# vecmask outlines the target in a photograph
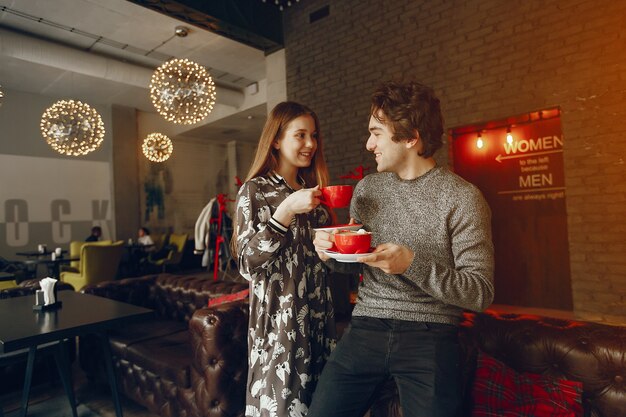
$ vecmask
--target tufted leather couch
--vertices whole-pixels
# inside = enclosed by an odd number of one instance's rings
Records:
[[[215,283],[208,277],[162,275],[104,283],[85,288],[86,292],[157,309],[159,319],[142,327],[127,327],[112,335],[112,346],[121,384],[126,395],[162,416],[202,417],[243,416],[247,367],[246,337],[248,314],[248,304],[241,302],[210,309],[204,307],[210,297],[240,291],[247,284]],[[583,405],[586,417],[626,417],[626,328],[581,321],[575,321],[520,314],[501,314],[489,310],[483,313],[466,313],[460,329],[460,339],[463,353],[465,397],[464,416],[471,416],[471,391],[477,354],[481,350],[497,358],[519,372],[531,372],[583,382]],[[372,406],[370,417],[401,416],[395,384],[391,380]],[[90,347],[85,338],[81,338],[79,354],[83,368],[92,371],[101,363],[95,346]]]
[[[84,287],[83,292],[155,309],[156,319],[130,325],[110,333],[110,341],[121,391],[127,396],[163,417],[185,416],[211,417],[243,416],[247,370],[247,351],[246,338],[248,323],[248,304],[240,302],[210,309],[206,307],[210,298],[233,293],[248,288],[247,284],[228,282],[214,282],[211,273],[193,276],[164,274],[106,282]],[[87,336],[80,338],[79,357],[81,366],[90,378],[104,378],[105,372],[98,341]]]
[[[585,417],[626,417],[626,327],[611,326],[588,322],[555,319],[531,315],[501,314],[489,310],[484,313],[466,313],[461,328],[460,337],[463,353],[462,360],[466,363],[464,381],[465,389],[464,416],[470,416],[472,407],[471,392],[474,368],[478,350],[497,358],[518,372],[533,372],[560,379],[569,379],[583,382],[583,404]],[[371,417],[401,416],[395,384],[391,380],[372,408]]]

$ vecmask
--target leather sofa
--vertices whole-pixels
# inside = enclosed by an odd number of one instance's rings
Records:
[[[209,298],[239,291],[248,286],[234,283],[215,283],[208,277],[193,277],[162,275],[104,283],[85,288],[86,292],[153,308],[158,311],[158,319],[139,327],[129,327],[111,335],[111,342],[122,388],[126,395],[161,416],[243,416],[247,367],[247,352],[246,341],[248,306],[245,302],[227,304],[214,308],[204,308]],[[484,313],[466,313],[460,331],[464,367],[465,405],[464,415],[471,415],[472,401],[471,392],[477,355],[480,350],[498,359],[519,372],[529,372],[584,382],[582,401],[586,417],[626,417],[626,328],[586,322],[516,314],[500,314],[489,310]],[[391,380],[372,406],[370,417],[401,416],[395,385]],[[79,353],[82,367],[91,373],[100,361],[94,350],[81,338]]]
[[[238,292],[248,288],[247,284],[231,282],[214,282],[210,272],[197,275],[181,275],[161,274],[101,283],[84,287],[83,292],[150,308],[156,311],[155,319],[134,324],[111,332],[109,336],[120,389],[126,396],[163,417],[186,416],[243,416],[247,370],[247,346],[246,342],[248,309],[247,303],[240,302],[210,309],[206,307],[209,299]],[[81,367],[91,379],[103,379],[106,374],[98,341],[88,335],[79,340],[79,359]]]
[[[522,314],[503,314],[488,310],[483,313],[465,313],[460,332],[460,338],[463,354],[462,361],[465,365],[464,384],[465,389],[464,416],[471,416],[473,401],[471,394],[478,352],[481,351],[497,359],[516,371],[540,374],[550,378],[574,380],[583,383],[582,403],[585,417],[626,417],[626,327],[612,326],[582,321],[575,321]],[[399,405],[397,390],[393,381],[389,382],[371,409],[371,417],[402,417]]]

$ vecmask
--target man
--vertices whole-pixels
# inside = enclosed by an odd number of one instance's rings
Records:
[[[367,148],[375,157],[378,173],[365,177],[355,188],[350,210],[351,217],[372,233],[373,252],[358,258],[358,263],[340,264],[323,253],[332,246],[332,235],[317,232],[314,242],[317,252],[329,267],[344,273],[358,273],[361,266],[363,275],[349,330],[343,336],[325,367],[313,398],[308,417],[326,417],[363,416],[376,397],[377,391],[390,376],[396,381],[404,416],[458,416],[461,406],[461,385],[457,329],[463,309],[482,311],[493,301],[493,249],[490,226],[490,209],[477,188],[435,162],[433,155],[442,145],[443,121],[439,101],[430,88],[418,83],[399,84],[386,83],[373,93]]]
[[[95,242],[99,241],[102,234],[102,230],[100,226],[95,226],[91,228],[91,233],[85,240],[85,242]]]

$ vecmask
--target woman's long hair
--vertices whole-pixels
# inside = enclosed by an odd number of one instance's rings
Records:
[[[264,175],[278,168],[278,151],[274,148],[273,143],[280,138],[291,121],[303,115],[309,115],[313,118],[318,136],[317,141],[317,148],[309,166],[304,168],[300,168],[298,174],[304,179],[306,187],[310,188],[318,185],[322,187],[328,185],[329,178],[328,169],[323,154],[323,143],[319,120],[316,114],[306,106],[295,102],[281,102],[275,106],[268,117],[260,137],[253,162],[246,177],[246,182],[260,175]],[[237,243],[237,233],[238,229],[236,213],[233,222],[233,236],[230,243],[231,256],[238,262]],[[335,214],[331,212],[331,217]]]
[[[316,151],[309,166],[304,168],[300,168],[298,173],[304,180],[307,188],[313,187],[319,185],[322,187],[328,185],[328,169],[323,154],[323,141],[321,133],[319,120],[316,114],[308,107],[295,102],[281,102],[274,107],[269,116],[264,126],[256,151],[255,157],[247,176],[246,181],[258,176],[266,174],[278,168],[278,150],[274,148],[273,143],[283,135],[289,123],[293,120],[303,115],[308,115],[312,117],[314,121],[316,130],[318,134]]]

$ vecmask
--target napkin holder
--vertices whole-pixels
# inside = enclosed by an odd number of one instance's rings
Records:
[[[44,304],[44,294],[43,290],[37,290],[35,294],[35,304],[32,308],[36,311],[49,311],[58,309],[62,307],[62,301],[58,300],[57,286],[58,282],[53,285],[53,291],[55,302],[48,305]]]
[[[62,301],[55,301],[57,302],[51,304],[45,305],[33,305],[33,310],[38,311],[49,311],[58,309],[62,307]]]

